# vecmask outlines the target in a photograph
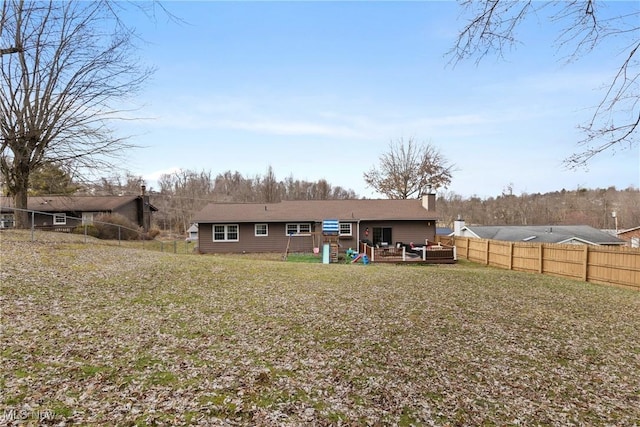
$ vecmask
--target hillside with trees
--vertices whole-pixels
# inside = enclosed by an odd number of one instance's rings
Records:
[[[464,198],[456,193],[444,193],[439,196],[437,205],[442,225],[451,227],[458,216],[464,219],[467,224],[490,225],[588,225],[600,229],[616,229],[616,222],[619,230],[640,226],[640,190],[632,187],[618,191],[614,186],[606,189],[591,189],[563,190],[542,194],[538,193],[515,195],[508,187],[501,195],[484,199],[477,197]]]
[[[230,170],[214,174],[210,171],[182,170],[161,176],[158,180],[158,188],[150,187],[142,177],[129,173],[102,178],[92,183],[78,182],[63,170],[49,166],[33,174],[33,187],[29,190],[31,195],[137,195],[146,183],[152,204],[160,210],[154,214],[155,225],[163,230],[182,234],[189,227],[195,214],[209,202],[232,202],[267,203],[285,200],[316,200],[361,198],[354,190],[332,185],[327,180],[309,181],[297,179],[291,175],[279,180],[270,166],[264,175],[246,176],[237,171]],[[461,216],[467,224],[492,225],[589,225],[599,229],[616,229],[625,229],[640,226],[640,189],[633,187],[619,190],[614,187],[590,189],[563,190],[552,192],[515,195],[511,184],[499,196],[484,198],[477,196],[465,197],[454,192],[439,191],[436,205],[440,216],[439,226],[453,227],[455,219]]]

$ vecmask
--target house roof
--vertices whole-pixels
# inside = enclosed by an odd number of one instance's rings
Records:
[[[452,229],[449,227],[437,227],[436,230],[436,235],[447,236],[453,233],[453,229]]]
[[[276,203],[210,203],[195,216],[195,222],[206,223],[218,222],[222,223],[237,222],[296,222],[309,221],[320,222],[326,219],[336,219],[341,221],[374,220],[437,220],[437,212],[424,209],[421,200],[416,199],[406,200],[374,199],[340,199],[334,200],[283,201]]]
[[[585,243],[603,245],[620,245],[626,243],[622,240],[617,238],[607,233],[589,226],[583,225],[571,225],[567,226],[563,225],[544,226],[465,226],[462,230],[467,230],[479,238],[506,241],[522,241],[544,243],[569,243],[576,240]]]
[[[623,230],[619,230],[617,233],[617,235],[621,235],[632,232],[639,230],[640,230],[640,226],[636,227],[634,227],[629,229]]]
[[[28,196],[27,209],[42,212],[90,212],[113,211],[141,197],[142,196]],[[0,197],[0,211],[4,208],[14,208],[13,198],[9,197]],[[158,210],[155,206],[149,205],[152,211]]]

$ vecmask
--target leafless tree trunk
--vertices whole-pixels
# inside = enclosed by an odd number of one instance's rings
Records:
[[[364,178],[367,185],[373,188],[378,192],[392,199],[407,199],[413,197],[420,197],[428,191],[429,186],[434,190],[443,187],[447,187],[451,181],[453,167],[435,147],[430,144],[418,145],[413,139],[409,139],[406,144],[402,138],[389,144],[389,151],[381,155],[379,168],[374,167],[368,172],[364,173]]]
[[[137,90],[150,74],[151,70],[140,68],[133,54],[132,33],[115,15],[110,3],[105,1],[95,2],[29,2],[22,0],[8,0],[2,4],[2,37],[19,51],[0,56],[2,85],[0,91],[0,169],[10,196],[14,196],[16,208],[26,209],[30,173],[46,162],[73,162],[79,166],[95,170],[111,164],[115,156],[123,154],[130,146],[125,139],[115,136],[109,126],[122,112],[117,105]],[[26,212],[16,212],[16,226],[24,228],[29,224]],[[112,28],[111,34],[105,35],[108,28]]]
[[[259,187],[261,194],[261,201],[267,203],[272,203],[280,201],[280,197],[279,186],[275,173],[272,167],[273,166],[269,166],[266,174],[262,180]]]
[[[514,46],[518,41],[515,33],[520,24],[531,15],[541,16],[544,10],[550,10],[549,22],[566,22],[566,26],[560,32],[557,39],[559,48],[569,48],[568,62],[574,61],[600,47],[604,40],[619,39],[620,52],[609,48],[611,56],[621,53],[621,64],[604,90],[604,94],[588,120],[580,126],[586,137],[577,143],[581,150],[565,160],[565,164],[571,168],[585,166],[595,156],[603,152],[629,148],[637,144],[636,134],[640,123],[640,72],[638,68],[640,51],[640,12],[637,7],[625,15],[611,14],[612,8],[599,7],[601,3],[594,0],[574,0],[562,2],[513,1],[507,0],[477,1],[467,0],[461,2],[463,9],[470,17],[467,24],[461,29],[456,42],[450,53],[454,64],[469,57],[476,57],[476,63],[491,52],[503,57],[506,49]]]

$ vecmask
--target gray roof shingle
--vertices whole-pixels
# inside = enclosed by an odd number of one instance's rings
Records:
[[[112,211],[135,200],[142,196],[29,196],[27,209],[43,212],[89,212]],[[0,211],[2,207],[14,207],[13,199],[10,197],[2,197],[0,200]],[[155,206],[150,206],[153,211],[157,210]]]
[[[547,243],[557,243],[566,242],[576,239],[586,242],[596,244],[624,244],[625,242],[607,233],[589,226],[583,225],[556,225],[550,226],[467,226],[466,228],[474,233],[480,238],[505,241],[525,241]]]
[[[421,200],[414,199],[408,200],[373,199],[341,199],[339,200],[322,200],[284,201],[277,203],[211,203],[195,215],[194,221],[201,223],[224,222],[281,222],[290,221],[294,222],[307,221],[319,222],[328,219],[336,219],[341,221],[374,220],[437,220],[437,213],[433,211],[427,211],[423,206]]]

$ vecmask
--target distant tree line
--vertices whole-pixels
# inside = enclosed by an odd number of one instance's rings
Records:
[[[169,229],[180,233],[185,231],[190,225],[194,215],[208,203],[218,202],[269,203],[285,200],[317,200],[358,198],[357,194],[352,190],[332,185],[324,179],[316,181],[308,181],[296,179],[291,175],[281,181],[277,179],[271,166],[264,175],[258,175],[251,177],[244,176],[238,171],[225,171],[214,176],[210,171],[183,170],[161,176],[158,181],[159,188],[151,193],[151,201],[160,211],[154,216],[158,226],[163,229]]]
[[[490,225],[588,225],[601,229],[614,229],[617,223],[619,230],[640,226],[640,189],[632,187],[620,191],[614,187],[591,189],[562,190],[554,192],[516,195],[511,183],[496,197],[482,198],[478,196],[464,197],[454,192],[439,191],[437,202],[437,208],[440,218],[439,225],[451,227],[459,215],[467,224]],[[282,180],[278,180],[270,166],[264,175],[246,176],[237,171],[227,171],[215,174],[210,171],[182,170],[162,175],[158,181],[158,188],[147,187],[151,201],[159,210],[154,216],[156,226],[163,230],[182,234],[191,224],[195,214],[209,202],[249,202],[262,203],[295,200],[355,199],[359,197],[353,190],[331,185],[327,180],[309,181],[296,179],[291,175]],[[48,166],[40,169],[32,175],[32,186],[29,190],[30,195],[58,194],[93,195],[138,195],[145,182],[143,178],[130,173],[101,178],[94,183],[78,182],[63,168]]]
[[[452,192],[440,194],[437,201],[437,209],[443,226],[451,227],[458,216],[465,220],[465,224],[490,225],[588,225],[600,229],[614,229],[617,223],[619,229],[626,229],[640,226],[640,191],[637,187],[618,190],[614,187],[603,189],[588,189],[566,190],[544,193],[514,195],[510,185],[498,197],[481,198],[476,196],[465,198]]]

